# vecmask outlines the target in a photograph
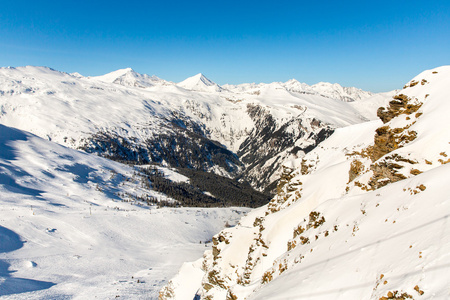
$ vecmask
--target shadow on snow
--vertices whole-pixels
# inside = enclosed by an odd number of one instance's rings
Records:
[[[15,271],[10,271],[9,268],[10,265],[6,262],[0,259],[0,296],[1,296],[34,291],[51,288],[55,283],[29,279],[19,278],[12,277],[11,274]],[[24,243],[16,233],[4,227],[0,226],[0,253],[5,253],[9,252],[14,251],[23,247]]]

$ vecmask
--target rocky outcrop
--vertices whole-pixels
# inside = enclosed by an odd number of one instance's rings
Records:
[[[412,99],[407,96],[403,94],[400,94],[393,97],[393,100],[390,101],[388,107],[380,107],[377,111],[377,116],[385,123],[402,114],[410,115],[418,111],[418,110],[422,105],[424,103],[419,102],[415,99]]]
[[[377,114],[385,125],[377,129],[374,138],[374,145],[367,148],[367,153],[373,164],[369,167],[373,174],[368,184],[373,190],[408,177],[398,171],[403,168],[403,163],[412,164],[416,163],[413,160],[402,157],[398,154],[392,155],[386,155],[393,151],[402,147],[411,142],[417,138],[417,132],[409,129],[422,114],[418,111],[423,103],[414,98],[411,98],[403,94],[394,96],[388,107],[378,109]],[[391,128],[389,122],[395,118],[401,117],[405,118],[404,126]]]
[[[377,114],[384,125],[376,129],[374,137],[373,144],[364,149],[361,152],[349,154],[353,157],[349,172],[349,181],[363,190],[374,190],[396,181],[402,180],[422,172],[416,168],[412,167],[417,161],[409,157],[405,157],[395,152],[417,138],[417,132],[411,128],[423,114],[421,108],[424,102],[429,95],[425,95],[421,102],[415,97],[407,96],[404,92],[394,96],[386,107],[381,107],[377,110]],[[371,172],[371,176],[364,182],[356,180],[359,176]],[[406,89],[414,87],[418,85],[419,81],[413,80],[404,87]],[[421,85],[425,85],[429,81],[421,80]],[[409,172],[405,172],[408,168]]]

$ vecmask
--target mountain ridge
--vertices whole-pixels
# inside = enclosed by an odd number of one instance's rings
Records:
[[[170,83],[154,75],[150,76],[146,74],[141,74],[136,72],[130,68],[126,68],[124,69],[120,69],[101,76],[87,77],[90,79],[98,80],[110,83],[113,83],[125,86],[133,87],[146,88],[152,87],[158,85],[166,85]]]
[[[289,91],[308,94],[315,94],[330,98],[338,99],[350,102],[362,100],[375,94],[355,87],[344,87],[337,83],[320,82],[310,85],[300,82],[294,78],[284,82],[278,82],[253,84],[245,83],[234,85],[226,84],[220,85],[207,78],[202,72],[187,78],[179,83],[175,83],[161,79],[154,75],[149,75],[137,73],[131,67],[110,72],[104,75],[96,76],[88,76],[88,78],[96,79],[108,82],[113,82],[127,86],[135,86],[143,88],[153,86],[157,84],[176,85],[190,90],[208,92],[219,92],[223,89],[234,91],[247,92],[252,93],[254,88],[260,88],[266,85],[277,84]],[[132,77],[141,78],[141,82],[134,85],[120,77],[130,76],[133,73]]]

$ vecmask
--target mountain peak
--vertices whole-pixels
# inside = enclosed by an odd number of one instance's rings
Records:
[[[136,73],[132,68],[128,67],[128,68],[119,69],[106,74],[104,75],[113,74],[117,75],[121,74],[132,73]]]
[[[192,76],[177,84],[179,86],[189,90],[204,91],[209,91],[207,92],[216,91],[221,91],[222,89],[220,86],[209,79],[201,73],[199,73],[193,76]]]
[[[113,82],[118,78],[127,74],[138,74],[131,68],[126,68],[122,69],[119,69],[103,75],[97,76],[93,76],[88,78],[96,79],[101,81],[108,82],[112,83]]]
[[[79,78],[83,78],[84,76],[77,72],[72,72],[74,73],[70,73],[69,75]]]
[[[294,78],[291,78],[293,79],[288,79],[290,80],[286,81],[286,84],[293,84],[296,83],[294,84],[301,83],[299,81]]]
[[[166,81],[161,79],[156,76],[150,76],[146,74],[142,74],[138,73],[131,68],[127,68],[123,69],[120,69],[101,76],[90,77],[90,78],[106,82],[111,83],[119,84],[125,86],[131,86],[143,88],[150,87],[154,86],[160,83],[163,84],[168,84]]]
[[[187,84],[188,83],[202,83],[207,86],[211,86],[216,85],[214,82],[209,79],[202,73],[199,73],[195,75],[190,77],[179,83],[179,85],[183,84],[183,83]]]
[[[197,74],[191,77],[197,77],[198,78],[205,77],[203,73],[201,73],[201,72]]]

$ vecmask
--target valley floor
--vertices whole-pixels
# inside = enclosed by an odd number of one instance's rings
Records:
[[[166,209],[153,209],[133,208],[120,210],[99,206],[89,210],[85,204],[75,208],[55,207],[54,211],[33,209],[29,206],[3,205],[0,209],[0,235],[2,242],[0,246],[0,297],[6,299],[112,299],[120,295],[120,299],[157,299],[160,288],[177,272],[183,262],[198,259],[205,250],[206,242],[229,222],[236,221],[246,209],[227,208],[223,209]]]

